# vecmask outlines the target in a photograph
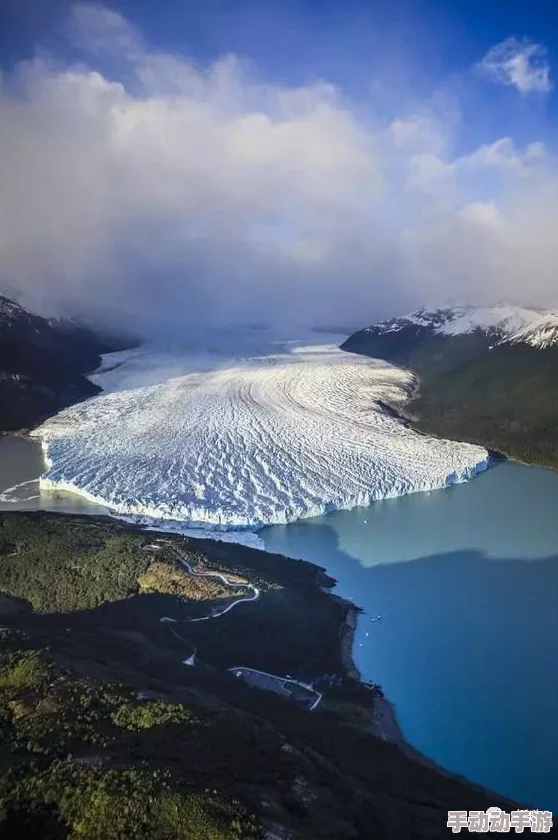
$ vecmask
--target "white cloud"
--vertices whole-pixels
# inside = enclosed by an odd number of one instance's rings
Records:
[[[426,107],[388,120],[380,111],[367,119],[327,81],[297,88],[258,83],[254,71],[232,55],[201,69],[185,58],[152,52],[123,18],[100,7],[81,7],[76,12],[73,29],[88,52],[78,67],[38,58],[19,67],[0,89],[0,167],[0,288],[19,290],[31,306],[69,305],[118,322],[125,318],[138,327],[186,331],[204,324],[271,320],[358,325],[378,316],[449,297],[491,302],[495,296],[546,302],[555,294],[554,266],[558,263],[558,174],[551,153],[539,142],[519,149],[511,138],[501,138],[457,157],[450,155],[455,121]],[[110,74],[99,62],[100,48],[120,63]]]
[[[436,155],[425,153],[412,156],[409,160],[408,165],[409,173],[407,183],[408,188],[426,196],[440,197],[454,187],[455,166]]]
[[[484,202],[478,201],[465,205],[459,212],[460,217],[471,224],[502,232],[505,230],[505,224],[501,212],[494,202]]]
[[[424,116],[415,116],[417,117],[397,118],[390,123],[389,130],[396,146],[417,149],[434,152],[441,152],[445,144],[446,138],[443,128],[432,119]]]
[[[552,85],[546,49],[543,45],[532,42],[526,39],[520,40],[514,37],[510,37],[502,42],[492,47],[477,66],[479,71],[495,82],[514,87],[523,94],[535,91],[546,93],[552,89]]]
[[[136,28],[120,14],[101,4],[76,3],[72,6],[70,18],[68,24],[68,34],[75,44],[92,53],[99,54],[107,53],[114,55],[119,53],[129,59],[140,58],[144,48],[142,36]]]
[[[469,154],[462,156],[455,161],[455,166],[463,171],[490,170],[506,172],[511,176],[532,176],[545,167],[549,163],[545,146],[542,142],[534,142],[527,145],[524,149],[518,148],[511,137],[502,137],[490,144],[483,144]]]

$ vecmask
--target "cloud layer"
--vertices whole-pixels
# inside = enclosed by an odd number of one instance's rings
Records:
[[[478,69],[494,81],[501,84],[515,87],[522,94],[533,92],[548,93],[552,88],[546,49],[541,45],[532,42],[526,39],[520,40],[510,37],[490,49],[479,64]]]
[[[452,97],[440,96],[393,117],[371,102],[365,110],[346,99],[334,85],[324,82],[294,89],[259,82],[238,57],[228,56],[203,69],[181,57],[150,51],[135,28],[116,13],[99,6],[77,6],[69,28],[73,45],[81,50],[79,63],[65,63],[43,54],[4,77],[0,93],[0,167],[0,287],[21,293],[28,304],[49,313],[64,307],[115,323],[125,316],[136,329],[171,331],[231,323],[274,322],[356,326],[378,316],[448,299],[487,302],[503,298],[547,304],[555,301],[555,267],[558,261],[558,174],[552,153],[537,139],[522,149],[509,137],[498,138],[465,154],[451,155],[459,129],[459,108]],[[548,67],[534,67],[534,45],[523,45],[523,53],[488,54],[482,63],[521,91],[550,89]]]

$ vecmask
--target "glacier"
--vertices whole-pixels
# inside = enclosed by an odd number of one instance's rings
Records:
[[[236,532],[241,542],[260,528],[419,491],[428,491],[466,480],[488,467],[488,452],[480,446],[438,439],[411,430],[398,415],[417,386],[413,374],[390,364],[347,353],[313,333],[313,341],[269,341],[263,353],[259,345],[243,347],[244,354],[144,347],[107,356],[94,379],[105,392],[59,413],[32,433],[41,440],[47,468],[39,481],[42,489],[71,491],[106,506],[115,515],[137,522],[204,536],[209,532]]]

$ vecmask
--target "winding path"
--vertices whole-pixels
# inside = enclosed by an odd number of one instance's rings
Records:
[[[190,619],[191,622],[201,621],[219,617],[225,614],[231,610],[238,604],[257,600],[260,596],[260,590],[252,584],[233,582],[227,579],[223,574],[216,572],[201,572],[194,570],[190,563],[183,558],[177,550],[173,548],[176,557],[192,576],[205,577],[213,577],[219,579],[225,586],[236,587],[240,586],[252,591],[252,596],[237,599],[221,610],[213,612],[206,616]]]
[[[177,549],[173,546],[170,546],[176,558],[180,563],[188,572],[191,576],[206,577],[214,577],[221,581],[224,585],[234,587],[241,586],[252,591],[251,597],[239,598],[234,601],[226,607],[218,611],[213,611],[208,615],[197,618],[189,619],[185,619],[185,621],[193,622],[202,621],[222,616],[231,610],[237,605],[241,603],[255,601],[260,597],[260,590],[252,584],[233,582],[226,578],[222,573],[214,572],[201,572],[194,569],[189,562],[185,560]],[[195,665],[195,658],[197,654],[197,648],[191,640],[185,638],[176,632],[173,628],[169,628],[172,634],[181,641],[189,643],[192,647],[193,651],[189,657],[183,660],[183,664],[191,666]],[[160,623],[178,623],[178,620],[168,616],[162,616],[159,620]]]
[[[238,604],[257,600],[260,596],[260,590],[252,584],[248,583],[244,584],[231,581],[224,575],[218,572],[204,572],[196,571],[174,546],[170,545],[172,551],[176,558],[191,576],[206,577],[214,577],[221,581],[224,585],[234,587],[242,586],[253,591],[251,597],[237,599],[223,609],[203,617],[185,620],[190,622],[206,620],[219,617],[225,614]],[[290,694],[290,690],[286,688],[286,684],[296,684],[315,696],[308,710],[313,712],[321,702],[323,695],[315,690],[312,686],[290,677],[282,677],[244,666],[235,666],[226,670],[238,677],[243,675],[245,679],[247,674],[252,674],[267,678],[274,684],[273,691],[281,695]],[[192,652],[188,658],[182,660],[182,664],[194,667],[197,648],[191,640],[183,637],[171,626],[170,631],[178,640],[191,644]],[[178,620],[164,615],[158,621],[168,623],[178,623]]]

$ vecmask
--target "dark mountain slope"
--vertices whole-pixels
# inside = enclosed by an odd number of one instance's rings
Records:
[[[109,340],[98,337],[88,329],[68,322],[51,322],[30,312],[11,300],[0,296],[0,432],[33,426],[42,419],[66,406],[94,395],[100,390],[84,376],[100,365],[100,354],[115,348]]]
[[[454,336],[438,334],[425,327],[411,325],[407,325],[396,332],[383,333],[375,332],[372,327],[355,333],[341,346],[344,350],[376,358],[382,358],[418,372],[425,369],[432,373],[440,373],[453,368],[457,365],[486,351],[491,343],[489,336],[480,330],[470,333]]]
[[[558,347],[540,350],[524,345],[502,344],[442,372],[434,372],[426,365],[417,370],[421,376],[420,397],[413,407],[419,428],[438,435],[479,443],[522,461],[549,466],[558,467]]]

